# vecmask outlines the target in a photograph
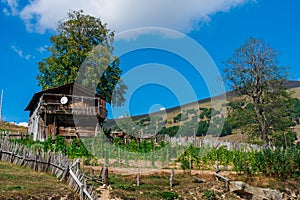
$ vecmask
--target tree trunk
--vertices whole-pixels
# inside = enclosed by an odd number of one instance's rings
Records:
[[[263,109],[260,107],[261,103],[261,99],[258,97],[253,97],[254,107],[258,122],[262,141],[268,144],[268,127],[266,117],[265,117]]]

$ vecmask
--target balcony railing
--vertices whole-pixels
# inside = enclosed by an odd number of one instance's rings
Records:
[[[104,107],[101,103],[103,102],[100,98],[96,97],[73,96],[69,95],[53,94],[44,94],[41,99],[41,103],[40,110],[41,112],[45,112],[49,114],[62,114],[83,115],[91,115],[89,116],[95,115],[106,118],[106,113],[105,104]],[[66,96],[68,98],[68,102],[64,104],[61,103],[60,100],[62,96]]]

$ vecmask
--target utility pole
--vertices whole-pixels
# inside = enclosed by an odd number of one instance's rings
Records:
[[[3,98],[4,93],[3,89],[2,89],[0,101],[0,122],[2,122],[2,112]]]

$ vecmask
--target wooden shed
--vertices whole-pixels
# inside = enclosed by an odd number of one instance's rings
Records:
[[[66,139],[70,139],[80,137],[89,137],[93,136],[99,132],[106,117],[106,100],[99,95],[96,95],[92,92],[81,86],[74,83],[70,83],[65,85],[45,90],[34,94],[31,100],[25,109],[25,111],[30,111],[28,133],[33,135],[34,140],[44,141],[51,136],[53,140],[57,135],[66,137]]]

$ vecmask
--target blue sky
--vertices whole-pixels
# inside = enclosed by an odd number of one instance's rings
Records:
[[[38,73],[37,63],[49,55],[46,49],[50,44],[49,39],[51,35],[55,34],[55,29],[58,20],[64,18],[69,9],[75,10],[83,9],[85,13],[101,17],[103,21],[107,23],[110,29],[115,30],[117,34],[130,29],[152,26],[172,29],[180,32],[195,40],[203,47],[213,60],[221,73],[223,69],[223,64],[244,41],[251,36],[262,39],[279,52],[278,61],[280,65],[289,66],[290,79],[295,80],[300,79],[300,14],[299,10],[300,4],[299,0],[258,0],[254,1],[240,0],[228,0],[224,1],[214,0],[209,1],[203,0],[159,0],[148,1],[134,0],[118,1],[105,0],[101,1],[89,0],[79,0],[75,2],[71,0],[60,1],[36,0],[32,1],[2,0],[0,4],[1,41],[0,46],[1,60],[0,89],[4,89],[3,116],[6,121],[23,122],[28,120],[28,113],[24,109],[34,93],[40,90],[37,84],[36,77]],[[208,90],[202,78],[193,71],[186,60],[172,56],[171,52],[164,52],[157,50],[144,50],[131,55],[129,54],[121,58],[121,67],[125,73],[136,67],[154,63],[168,66],[174,69],[187,78],[198,99],[208,97]],[[129,114],[139,114],[147,112],[157,105],[163,107],[171,107],[183,102],[185,103],[192,99],[187,98],[179,102],[173,91],[158,84],[140,86],[131,96],[132,100],[129,104]]]

